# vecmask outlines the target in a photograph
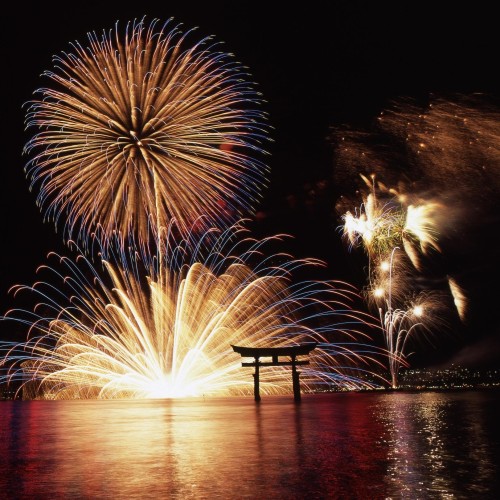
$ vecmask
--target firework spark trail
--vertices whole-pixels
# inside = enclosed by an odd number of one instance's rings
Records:
[[[180,235],[187,235],[196,219],[206,222],[201,232],[214,225],[224,227],[250,212],[260,196],[260,190],[266,183],[267,167],[257,158],[265,153],[263,145],[268,139],[267,117],[261,109],[262,100],[244,67],[234,60],[232,55],[218,51],[218,45],[209,38],[187,45],[193,29],[184,34],[171,20],[162,24],[156,19],[147,24],[144,19],[128,23],[123,33],[117,27],[99,35],[94,32],[88,33],[88,46],[74,42],[70,51],[54,57],[54,69],[43,73],[54,85],[36,90],[40,98],[30,102],[26,116],[26,128],[38,130],[24,148],[30,159],[25,168],[33,188],[39,188],[37,203],[45,211],[45,217],[63,225],[65,238],[84,244],[95,230],[102,241],[103,250],[116,233],[135,246],[147,250],[149,241],[158,241],[160,230],[175,218]]]
[[[336,144],[336,155],[335,182],[351,191],[356,190],[354,171],[366,176],[373,175],[398,188],[393,191],[395,196],[401,196],[405,207],[425,204],[431,211],[430,216],[439,236],[442,251],[448,252],[462,248],[472,255],[479,250],[472,243],[476,235],[492,233],[498,225],[498,197],[500,193],[500,117],[498,102],[486,95],[463,96],[457,95],[447,98],[432,97],[425,104],[407,99],[398,99],[382,112],[369,131],[334,130],[332,136]],[[338,201],[338,213],[344,213],[354,204],[348,200],[344,202]],[[481,245],[480,252],[496,253],[495,245]],[[434,245],[424,244],[425,250],[431,251]],[[460,268],[453,279],[460,282]]]
[[[479,322],[489,324],[491,298],[484,294],[473,304],[468,295],[474,293],[476,285],[485,290],[484,282],[489,282],[494,288],[496,271],[492,272],[491,262],[498,260],[498,244],[484,244],[484,235],[495,235],[498,224],[498,210],[500,150],[500,117],[497,101],[486,95],[463,96],[457,95],[450,98],[431,98],[426,104],[400,99],[381,114],[371,131],[334,130],[337,158],[335,181],[345,187],[352,183],[353,171],[359,172],[370,191],[359,211],[352,213],[353,203],[343,197],[337,201],[337,211],[344,215],[344,234],[351,246],[363,246],[369,258],[369,289],[372,293],[371,301],[377,307],[383,307],[383,290],[387,285],[378,270],[390,247],[398,246],[413,264],[413,271],[419,278],[418,287],[422,288],[424,280],[442,286],[443,303],[454,301],[447,313],[441,313],[452,320],[454,309],[466,329],[472,317]],[[399,299],[395,309],[405,310],[403,289],[411,290],[412,278],[406,267],[401,277],[396,267],[392,286],[395,291],[392,298]],[[376,185],[374,178],[380,178],[396,188],[388,188],[379,181]],[[375,197],[375,188],[383,195]],[[405,216],[398,220],[398,212]]]
[[[41,281],[30,287],[18,286],[15,294],[28,290],[41,298],[40,304],[32,312],[11,310],[4,319],[24,322],[31,327],[27,343],[6,354],[5,362],[12,365],[9,377],[23,382],[25,397],[54,399],[63,398],[137,398],[248,394],[253,390],[253,383],[247,371],[241,369],[241,358],[231,349],[231,344],[258,346],[283,346],[312,340],[320,344],[311,357],[311,366],[303,370],[301,378],[306,388],[324,384],[348,388],[373,386],[364,379],[378,353],[359,341],[368,337],[362,331],[364,324],[374,318],[351,309],[355,293],[348,284],[333,282],[290,282],[296,267],[324,265],[318,260],[293,260],[285,254],[263,255],[263,246],[279,237],[258,241],[244,236],[244,228],[236,225],[232,231],[223,231],[217,250],[203,260],[187,239],[178,244],[177,251],[168,253],[177,262],[157,262],[155,267],[149,267],[147,280],[138,270],[142,264],[129,257],[127,263],[118,258],[119,265],[105,260],[100,271],[81,255],[78,262],[59,256],[61,270],[45,266],[52,276],[64,282],[62,286],[52,284],[52,280]],[[281,367],[274,367],[262,372],[262,391],[267,394],[290,392],[289,372]],[[232,253],[224,254],[223,248],[230,248]]]
[[[467,300],[468,288],[474,290],[476,280],[483,289],[485,280],[494,286],[496,273],[491,271],[490,262],[498,260],[498,244],[485,244],[484,236],[491,235],[495,241],[498,225],[498,198],[500,191],[500,117],[498,103],[488,95],[456,95],[446,98],[432,97],[426,104],[400,98],[381,114],[370,131],[363,132],[344,130],[334,130],[337,147],[336,183],[346,185],[353,180],[352,171],[375,175],[398,188],[382,190],[399,198],[407,211],[408,231],[404,231],[402,245],[417,270],[422,271],[436,249],[443,253],[446,266],[440,280],[448,282],[460,319],[466,322],[475,315],[485,319],[489,314],[489,299],[484,296],[474,304]],[[338,213],[345,213],[351,202],[338,200]],[[410,221],[415,214],[420,220],[417,228]],[[418,226],[426,232],[420,234]]]
[[[424,340],[432,342],[432,330],[442,328],[445,323],[443,319],[447,307],[444,294],[440,291],[434,290],[428,290],[415,293],[408,287],[410,275],[406,274],[408,267],[400,264],[405,261],[404,253],[397,259],[398,254],[402,253],[398,246],[391,251],[390,261],[383,261],[380,266],[382,268],[379,274],[370,277],[370,288],[367,294],[373,296],[372,300],[378,308],[381,326],[389,356],[389,371],[391,375],[391,388],[398,388],[398,376],[400,368],[410,366],[406,359],[412,354],[407,352],[407,345],[410,341],[413,345]]]
[[[393,248],[402,244],[416,269],[420,269],[420,264],[417,254],[412,247],[416,242],[420,249],[420,253],[429,254],[431,250],[440,251],[437,241],[438,230],[435,215],[444,207],[435,201],[429,202],[402,194],[393,188],[388,188],[380,182],[376,183],[374,175],[369,179],[362,175],[360,176],[371,191],[365,196],[357,217],[349,211],[342,215],[344,236],[349,242],[351,247],[363,246],[371,260],[380,262],[388,258]]]
[[[437,227],[433,216],[443,207],[437,202],[426,202],[413,196],[402,194],[397,190],[375,181],[374,175],[369,179],[361,174],[363,180],[370,191],[364,198],[358,217],[354,217],[349,211],[341,217],[344,221],[343,232],[351,247],[362,246],[368,254],[369,261],[368,284],[366,295],[368,303],[379,311],[380,323],[389,356],[389,371],[391,375],[391,387],[396,388],[398,384],[398,374],[401,366],[409,366],[406,359],[409,355],[406,348],[409,341],[413,341],[416,333],[422,338],[422,332],[429,332],[431,326],[437,327],[444,307],[436,307],[436,304],[445,304],[440,293],[427,291],[416,294],[412,290],[415,271],[421,271],[421,255],[429,255],[432,250],[439,251]],[[425,310],[425,323],[421,318]]]

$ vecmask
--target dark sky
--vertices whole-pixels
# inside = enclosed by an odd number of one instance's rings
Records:
[[[2,150],[4,181],[0,184],[2,209],[2,256],[0,270],[0,303],[10,307],[13,303],[7,292],[11,285],[34,282],[36,267],[45,262],[45,255],[52,250],[63,250],[61,239],[51,223],[44,224],[23,172],[26,158],[22,156],[22,148],[29,136],[25,133],[23,104],[42,83],[40,74],[51,66],[51,56],[67,49],[70,41],[86,41],[86,32],[112,27],[118,19],[123,26],[130,19],[143,17],[165,19],[173,17],[187,28],[198,26],[200,36],[213,35],[249,69],[265,98],[273,129],[268,162],[271,168],[270,185],[259,209],[266,216],[256,229],[263,232],[287,232],[295,236],[293,249],[297,256],[320,257],[328,262],[327,277],[351,280],[357,284],[363,281],[363,258],[349,253],[340,241],[333,209],[336,199],[346,186],[334,184],[334,149],[328,138],[332,126],[366,129],[392,100],[408,96],[424,101],[431,95],[480,92],[498,96],[498,27],[494,24],[497,17],[487,2],[474,2],[461,6],[455,2],[369,2],[332,0],[328,2],[308,1],[297,7],[284,7],[278,3],[253,1],[229,2],[133,2],[95,2],[41,3],[28,7],[23,2],[12,3],[2,26]],[[474,283],[475,294],[486,305],[475,312],[474,326],[469,328],[465,343],[472,343],[499,328],[485,311],[490,308],[488,284]],[[291,210],[291,196],[297,201]]]

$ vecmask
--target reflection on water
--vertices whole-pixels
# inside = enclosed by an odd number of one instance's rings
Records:
[[[500,444],[496,432],[499,414],[498,393],[446,393],[426,392],[417,394],[393,394],[380,398],[375,412],[385,428],[385,435],[388,442],[388,477],[393,483],[393,489],[406,498],[494,498],[499,491],[497,487]]]
[[[495,483],[500,462],[500,444],[495,432],[500,414],[499,393],[492,391],[449,393],[354,393],[305,395],[298,406],[291,397],[267,397],[257,406],[252,399],[117,401],[0,401],[0,497],[11,498],[255,498],[497,498],[500,491]]]

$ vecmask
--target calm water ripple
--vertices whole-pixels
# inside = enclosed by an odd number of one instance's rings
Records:
[[[292,397],[267,397],[257,406],[251,398],[179,400],[115,401],[0,401],[0,498],[35,498],[148,499],[281,498],[336,499],[490,499],[499,498],[500,444],[497,430],[500,420],[500,393],[496,391],[406,393],[390,392],[305,395],[300,405],[294,404]]]

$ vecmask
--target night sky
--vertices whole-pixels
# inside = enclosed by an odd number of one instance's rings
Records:
[[[339,237],[340,220],[334,208],[340,196],[354,197],[359,172],[340,175],[335,130],[365,131],[372,147],[394,148],[391,137],[372,132],[377,117],[397,100],[410,98],[423,105],[435,98],[482,93],[495,102],[500,88],[497,75],[498,43],[497,17],[486,2],[475,2],[462,7],[452,2],[433,2],[401,2],[389,8],[377,2],[339,1],[307,2],[298,8],[277,6],[269,11],[270,2],[140,2],[131,8],[123,2],[69,3],[64,8],[47,1],[29,7],[19,2],[12,4],[2,27],[3,92],[2,121],[3,181],[0,185],[2,209],[2,255],[0,271],[0,303],[4,310],[16,304],[8,294],[11,285],[36,281],[35,269],[52,249],[68,254],[52,223],[44,223],[23,171],[26,160],[21,151],[29,136],[24,130],[24,103],[30,99],[33,91],[45,83],[40,74],[51,67],[51,56],[69,48],[69,41],[86,42],[86,32],[111,28],[118,19],[123,28],[126,21],[146,15],[148,19],[173,17],[188,29],[198,25],[198,36],[213,35],[247,67],[265,99],[272,129],[267,161],[272,171],[253,227],[258,235],[285,232],[295,236],[291,247],[296,257],[316,257],[326,261],[325,277],[346,280],[363,287],[365,261],[361,250],[351,252]],[[456,336],[433,346],[423,344],[415,362],[423,364],[454,360],[484,363],[500,361],[499,332],[495,310],[498,300],[498,237],[499,219],[494,187],[488,186],[492,194],[487,200],[478,196],[477,207],[471,194],[467,201],[474,211],[455,220],[438,272],[460,274],[473,302],[467,326],[450,319]],[[423,173],[412,168],[411,159],[391,173],[391,181],[401,176],[419,182]],[[448,182],[458,184],[462,180],[457,176]],[[500,170],[497,162],[488,168]]]

